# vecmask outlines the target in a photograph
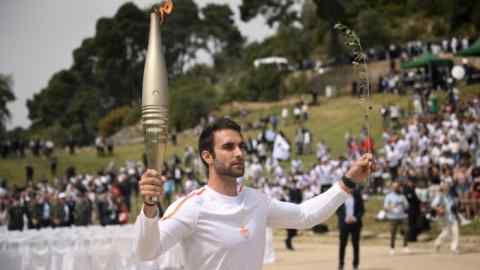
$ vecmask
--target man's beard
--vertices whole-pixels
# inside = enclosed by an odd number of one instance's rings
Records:
[[[226,176],[236,178],[240,177],[244,175],[244,167],[238,168],[240,167],[235,166],[227,167],[228,166],[224,163],[223,163],[217,159],[214,159],[214,167],[218,175]]]

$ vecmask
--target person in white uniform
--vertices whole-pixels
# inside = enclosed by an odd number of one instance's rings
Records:
[[[226,269],[230,270],[243,269],[261,269],[264,256],[266,227],[303,229],[311,227],[324,221],[334,213],[339,206],[345,202],[356,182],[363,181],[373,167],[372,155],[366,154],[352,165],[343,179],[335,184],[326,192],[298,205],[268,198],[265,194],[254,189],[237,185],[236,179],[244,175],[245,144],[239,125],[230,119],[221,118],[204,129],[199,139],[199,152],[208,172],[208,181],[207,185],[174,202],[166,211],[162,219],[158,215],[157,205],[145,202],[135,224],[134,252],[141,260],[153,260],[176,244],[180,242],[185,261],[185,268],[199,270]],[[139,183],[139,190],[143,196],[162,196],[163,178],[155,170],[146,170]]]

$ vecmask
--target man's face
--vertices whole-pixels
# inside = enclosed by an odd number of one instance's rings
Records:
[[[217,174],[224,176],[234,177],[234,178],[243,176],[244,172],[245,146],[242,135],[236,131],[228,129],[224,130],[219,130],[214,133],[214,145],[213,152],[214,150],[213,163],[213,167]]]

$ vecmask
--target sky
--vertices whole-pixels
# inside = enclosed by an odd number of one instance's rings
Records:
[[[28,127],[30,123],[26,103],[27,99],[31,99],[34,94],[45,88],[51,76],[62,69],[68,69],[72,63],[72,53],[74,49],[80,46],[83,39],[94,36],[96,20],[101,17],[112,17],[120,6],[127,1],[123,0],[0,0],[0,73],[13,75],[13,90],[17,101],[9,103],[8,107],[12,115],[12,120],[6,125],[9,129],[17,126]],[[258,17],[248,23],[240,22],[238,6],[241,4],[241,0],[194,0],[201,8],[209,3],[229,3],[236,16],[236,20],[243,35],[247,37],[249,41],[261,40],[272,34],[275,30],[269,29],[262,17]],[[132,0],[136,5],[142,8],[150,6],[159,1],[145,0]]]

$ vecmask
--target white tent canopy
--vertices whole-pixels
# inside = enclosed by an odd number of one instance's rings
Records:
[[[283,57],[279,57],[273,56],[274,57],[261,58],[254,60],[254,67],[257,68],[261,65],[267,64],[271,64],[282,65],[282,64],[287,65],[288,63],[288,59]]]

